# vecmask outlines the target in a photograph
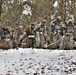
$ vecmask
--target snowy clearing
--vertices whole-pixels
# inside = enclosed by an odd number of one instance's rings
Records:
[[[30,49],[32,48],[28,49],[30,48],[24,49],[21,48],[17,50],[15,49],[13,50],[11,49],[7,51],[1,51],[0,54],[0,75],[76,75],[76,51],[74,50],[68,50],[70,51],[64,50],[51,50],[35,49]]]

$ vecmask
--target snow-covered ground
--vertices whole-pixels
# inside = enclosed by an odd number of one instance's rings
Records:
[[[17,50],[16,49],[12,50],[13,49],[6,51],[1,51],[0,49],[0,75],[76,75],[76,51],[74,50],[68,50],[70,51],[62,50],[49,50],[45,49],[47,50],[39,49],[30,49],[32,48],[28,49],[21,49],[21,48]]]

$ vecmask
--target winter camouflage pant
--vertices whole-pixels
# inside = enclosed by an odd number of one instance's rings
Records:
[[[73,49],[74,45],[73,36],[74,35],[70,34],[67,36],[66,34],[65,41],[65,48],[68,49]]]
[[[42,32],[36,32],[36,38],[35,39],[36,43],[36,47],[41,48],[45,47],[44,46],[44,36]]]
[[[65,36],[61,36],[60,38],[59,49],[65,49]]]

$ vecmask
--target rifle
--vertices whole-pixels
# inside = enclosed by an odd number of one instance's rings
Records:
[[[57,41],[52,43],[48,45],[47,44],[47,48],[53,48],[55,43],[61,42],[59,41],[62,39],[57,40]]]

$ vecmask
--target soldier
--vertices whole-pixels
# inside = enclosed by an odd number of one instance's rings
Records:
[[[51,42],[54,42],[54,48],[55,48],[59,47],[60,43],[60,40],[58,40],[62,37],[60,36],[63,35],[61,31],[62,25],[63,25],[61,21],[61,17],[59,15],[55,20],[51,22],[51,27],[50,28],[51,32],[50,36],[51,34],[50,38]]]
[[[74,49],[76,49],[76,22],[74,22],[74,38],[73,36],[74,44]]]
[[[13,48],[13,44],[11,40],[10,29],[7,28],[3,28],[2,31],[2,41],[4,46],[6,46],[6,48]]]
[[[73,34],[74,28],[74,24],[71,19],[70,21],[69,19],[67,26],[67,33],[72,32]]]
[[[30,27],[29,25],[29,27],[26,31],[27,36],[28,40],[28,47],[32,47],[32,49],[35,45],[35,35],[34,28],[35,26],[33,22]]]
[[[74,25],[72,21],[70,20],[69,19],[66,29],[67,27],[66,38],[66,49],[73,49],[74,45],[73,35]],[[67,36],[67,34],[68,34],[68,35]]]
[[[14,29],[12,29],[11,32],[11,40],[13,43],[13,48],[17,48],[18,46],[18,42],[17,31]]]
[[[22,33],[23,34],[19,36],[19,45],[17,46],[24,48],[28,47],[27,46],[27,39],[26,30],[23,30]]]
[[[39,48],[44,48],[44,44],[47,42],[45,42],[45,38],[47,35],[47,31],[46,22],[47,22],[44,18],[40,24],[36,24],[35,29],[34,29],[36,33],[36,39],[35,37],[36,43],[36,47]]]

